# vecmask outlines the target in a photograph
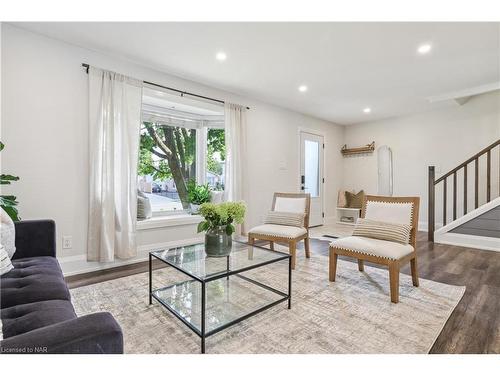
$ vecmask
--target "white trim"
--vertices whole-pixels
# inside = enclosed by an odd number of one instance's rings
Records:
[[[206,182],[207,162],[206,154],[207,154],[207,126],[203,126],[199,129],[197,129],[196,136],[195,154],[196,160],[196,180],[197,184],[203,184]]]
[[[493,200],[483,205],[461,217],[441,228],[435,231],[435,235],[441,235],[446,233],[467,222],[481,215],[482,214],[487,212],[500,205],[500,197],[498,197]]]
[[[449,233],[439,234],[435,233],[435,237],[434,241],[435,243],[459,246],[481,250],[486,250],[500,252],[500,238],[489,237],[455,233]]]
[[[434,96],[428,97],[427,100],[431,103],[439,102],[443,101],[454,100],[459,104],[463,104],[461,99],[467,99],[473,96],[478,95],[489,92],[499,90],[500,88],[500,82],[495,82],[486,84],[466,89]]]
[[[69,276],[96,271],[103,270],[136,263],[142,262],[148,259],[149,252],[156,249],[167,248],[181,247],[203,242],[203,237],[194,238],[144,245],[139,246],[137,250],[138,255],[132,259],[126,260],[117,259],[112,262],[89,262],[84,254],[73,256],[58,258],[60,264],[63,271],[64,277]]]
[[[166,216],[154,216],[149,219],[138,221],[136,228],[139,231],[158,228],[186,225],[196,225],[200,223],[203,219],[200,215],[170,215]]]
[[[320,187],[322,203],[322,210],[324,214],[326,210],[325,186],[327,179],[327,171],[325,167],[325,157],[326,141],[326,137],[325,133],[314,129],[302,127],[299,126],[297,134],[298,136],[298,170],[299,174],[297,180],[298,182],[297,187],[297,191],[302,194],[301,185],[301,146],[301,133],[306,133],[317,136],[321,137],[324,143],[320,146],[321,148],[321,166]],[[325,224],[325,217],[322,217],[322,224],[318,225],[319,226]]]

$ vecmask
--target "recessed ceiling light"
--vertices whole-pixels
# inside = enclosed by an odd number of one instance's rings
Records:
[[[419,54],[426,54],[430,52],[432,48],[431,44],[425,43],[420,45],[417,50]]]
[[[301,92],[305,92],[309,89],[308,88],[306,85],[302,85],[298,87],[298,90]]]
[[[225,61],[227,59],[227,55],[226,53],[221,51],[216,54],[216,59],[220,61]]]
[[[365,113],[370,113],[371,112],[371,108],[367,107],[368,108],[364,108],[363,111]]]

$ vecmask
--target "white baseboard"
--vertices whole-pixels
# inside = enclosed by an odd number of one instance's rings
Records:
[[[58,258],[58,260],[61,266],[64,276],[71,276],[79,274],[102,270],[141,262],[148,260],[149,252],[156,249],[167,248],[171,248],[190,245],[201,242],[200,238],[191,238],[189,239],[179,240],[160,243],[150,244],[138,246],[137,252],[137,256],[131,259],[124,260],[118,259],[111,262],[101,262],[87,261],[85,254],[73,256]]]
[[[435,233],[434,243],[437,243],[450,245],[459,246],[481,250],[486,250],[500,252],[500,238],[489,237],[469,235],[465,234],[453,233],[448,232],[443,234]]]

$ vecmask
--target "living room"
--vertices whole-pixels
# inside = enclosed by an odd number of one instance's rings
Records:
[[[225,354],[483,354],[500,352],[500,278],[500,26],[499,22],[204,22],[43,22],[16,22],[14,18],[1,21],[2,313],[2,354],[26,353]]]

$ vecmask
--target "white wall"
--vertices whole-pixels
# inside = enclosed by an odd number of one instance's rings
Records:
[[[327,193],[325,216],[334,216],[335,193],[342,182],[341,158],[338,151],[343,141],[343,127],[247,98],[241,97],[140,66],[121,59],[74,46],[11,26],[2,24],[2,139],[7,147],[2,154],[2,169],[21,176],[19,183],[3,189],[18,196],[20,213],[23,219],[50,218],[56,220],[58,235],[58,255],[66,272],[74,272],[102,267],[94,263],[87,264],[84,260],[86,244],[88,195],[88,103],[87,76],[81,66],[82,62],[161,84],[250,106],[248,114],[248,153],[250,162],[247,173],[249,210],[246,223],[247,227],[257,224],[270,207],[273,191],[298,191],[298,128],[303,127],[324,133],[326,146],[325,159],[326,180],[325,189]],[[149,245],[161,243],[181,243],[196,236],[195,225],[139,231],[138,238],[142,258]],[[73,235],[73,248],[62,250],[61,235]],[[284,162],[286,169],[280,169]]]
[[[394,195],[416,195],[421,197],[420,223],[423,229],[427,227],[427,186],[428,166],[435,165],[437,178],[447,172],[495,141],[500,138],[500,91],[474,97],[463,106],[455,106],[414,115],[345,127],[345,141],[349,147],[357,147],[375,141],[376,146],[388,145],[393,150],[394,182]],[[369,193],[377,194],[377,156],[376,151],[373,155],[350,157],[344,159],[344,188],[357,190],[362,189]],[[493,169],[492,182],[492,197],[498,196],[498,151],[492,154]],[[458,205],[457,210],[460,216],[462,212],[463,187],[462,172],[458,176]],[[442,222],[441,203],[442,191],[440,185],[436,191],[437,206],[436,211],[436,223]],[[473,193],[473,170],[471,167],[468,171],[469,192]],[[448,180],[448,197],[452,197],[452,180]],[[480,193],[480,203],[485,201],[485,190]],[[447,212],[451,218],[451,201],[448,201]],[[473,207],[472,194],[467,207]],[[480,178],[484,179],[484,169],[482,169]],[[485,161],[481,160],[482,167]]]

